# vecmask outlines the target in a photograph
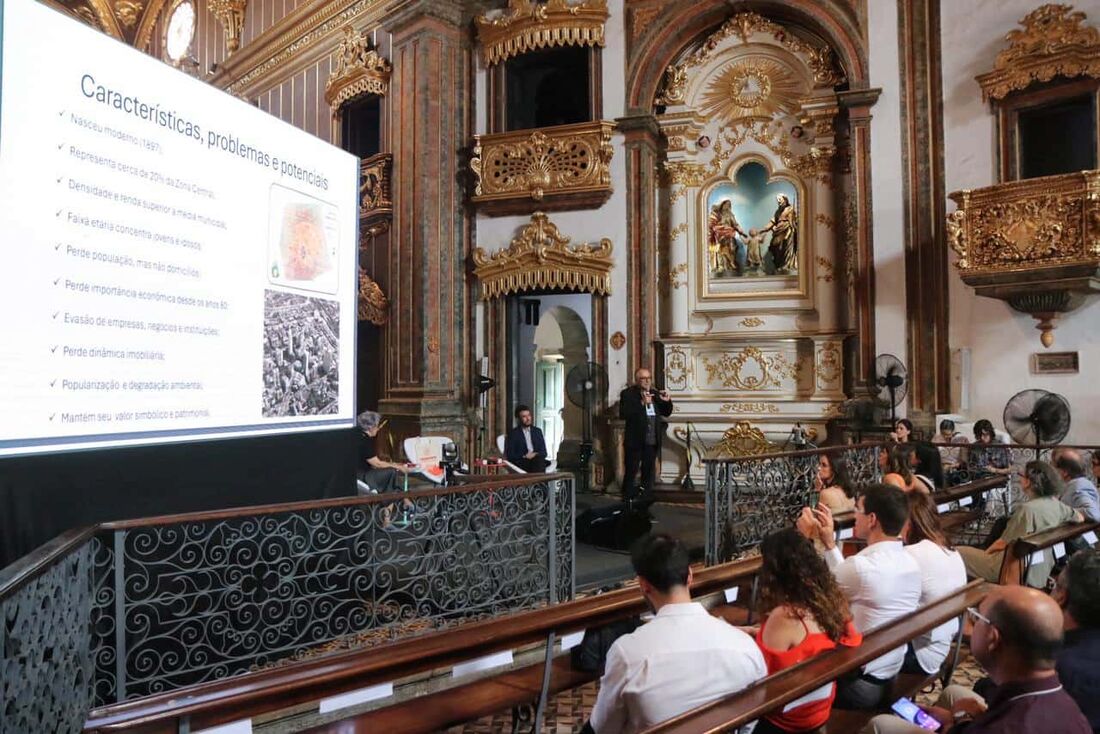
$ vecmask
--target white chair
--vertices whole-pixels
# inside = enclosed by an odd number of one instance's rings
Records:
[[[416,465],[420,474],[436,484],[442,484],[445,477],[444,471],[440,466],[443,453],[443,446],[447,443],[451,442],[451,438],[435,436],[418,436],[405,439],[403,443],[404,452],[409,463]]]
[[[498,451],[503,459],[506,466],[512,471],[516,473],[528,473],[516,465],[508,461],[505,456],[506,434],[497,435],[496,442]],[[556,460],[549,463],[546,470],[547,473],[553,473],[557,471],[557,465]]]

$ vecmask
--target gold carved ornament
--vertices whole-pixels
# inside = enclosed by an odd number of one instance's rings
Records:
[[[833,87],[845,81],[844,75],[837,71],[831,49],[809,43],[799,38],[780,25],[756,13],[742,12],[732,16],[695,51],[680,63],[671,66],[666,70],[663,85],[656,102],[661,105],[684,103],[687,81],[687,70],[705,63],[724,40],[737,35],[745,45],[755,33],[769,34],[782,45],[803,59],[811,71],[816,85]]]
[[[391,194],[392,154],[382,153],[362,160],[360,166],[361,173],[360,180],[360,217],[364,219],[392,213],[393,205]]]
[[[820,387],[827,387],[838,382],[843,375],[842,360],[838,342],[824,342],[818,352],[814,371]]]
[[[626,338],[622,331],[615,331],[610,338],[610,345],[614,350],[619,351],[625,346]]]
[[[1022,90],[1036,82],[1046,82],[1058,76],[1069,78],[1084,76],[1100,78],[1100,29],[1084,25],[1087,16],[1066,4],[1046,4],[1031,12],[1020,21],[1022,28],[1010,31],[1005,38],[1010,45],[998,54],[993,71],[977,76],[985,101],[1002,99],[1012,92]]]
[[[582,0],[578,3],[567,0],[547,0],[543,2],[528,0],[509,0],[508,8],[500,14],[486,14],[476,18],[477,35],[485,64],[490,66],[527,52],[555,46],[605,46],[604,26],[609,16],[607,0]]]
[[[723,387],[732,388],[745,391],[758,391],[781,387],[783,379],[797,379],[801,366],[800,362],[791,363],[783,354],[765,355],[758,347],[747,347],[736,355],[724,354],[714,362],[704,357],[702,361],[708,375],[708,381],[712,383],[717,382]],[[745,369],[750,363],[755,364],[755,371],[759,374],[746,373]]]
[[[720,409],[720,413],[732,413],[736,414],[755,413],[764,413],[777,414],[780,412],[777,404],[766,402],[736,402],[732,403],[724,403]]]
[[[688,270],[688,263],[681,263],[671,268],[668,274],[668,285],[673,289],[678,289],[687,286],[686,274]],[[685,276],[684,280],[680,280],[680,276]]]
[[[115,13],[123,27],[131,31],[137,24],[143,9],[143,2],[139,0],[117,0],[114,4]]]
[[[690,363],[682,347],[670,347],[665,362],[665,380],[667,386],[681,390],[686,389],[691,371]]]
[[[226,45],[229,55],[239,50],[243,24],[248,0],[210,0],[209,9],[222,26],[226,35]]]
[[[726,430],[721,438],[711,449],[709,453],[709,458],[718,460],[762,455],[775,451],[775,447],[760,430],[747,421],[739,421],[731,428]]]
[[[390,62],[379,55],[365,32],[356,33],[349,24],[344,29],[344,37],[336,53],[336,64],[325,86],[325,98],[330,107],[337,109],[347,102],[365,94],[383,96],[387,95],[392,69]]]
[[[746,121],[771,120],[780,113],[793,114],[799,110],[799,99],[805,96],[808,91],[800,78],[787,66],[773,59],[758,58],[732,62],[711,78],[701,98],[700,112],[709,118],[718,119],[724,126]]]
[[[756,328],[764,325],[765,321],[758,317],[747,317],[742,319],[739,323],[742,327],[749,328]]]
[[[473,201],[480,202],[519,196],[541,202],[547,195],[611,190],[610,162],[613,154],[611,139],[614,124],[608,121],[559,126],[531,132],[476,135],[471,167],[476,177]]]
[[[364,269],[359,268],[359,282],[358,317],[359,321],[368,321],[380,326],[387,322],[389,302],[378,283],[371,278]]]
[[[517,237],[513,239],[508,247],[490,254],[478,246],[473,252],[474,272],[481,284],[481,299],[486,300],[526,290],[560,288],[607,296],[611,294],[612,242],[606,238],[601,239],[599,245],[570,245],[570,238],[563,236],[544,212],[536,212]]]
[[[1100,171],[1093,170],[1026,180],[952,193],[950,197],[959,208],[947,217],[948,243],[958,256],[956,267],[962,274],[1010,272],[1078,262],[1086,262],[1100,258]]]

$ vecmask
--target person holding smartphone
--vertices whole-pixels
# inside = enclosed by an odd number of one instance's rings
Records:
[[[672,414],[673,404],[668,391],[653,389],[651,372],[648,368],[642,367],[635,371],[635,385],[626,388],[620,394],[620,417],[625,421],[624,438],[624,468],[622,496],[624,500],[633,500],[639,496],[637,477],[640,469],[641,477],[641,496],[652,496],[656,458],[659,454],[664,426],[663,419]]]
[[[892,708],[896,713],[876,716],[862,731],[880,734],[918,734],[929,731],[957,734],[1092,734],[1092,730],[1077,704],[1064,689],[1055,669],[1056,660],[1063,641],[1063,617],[1057,603],[1048,595],[1024,586],[998,586],[977,605],[966,610],[972,620],[971,651],[997,686],[996,693],[987,701],[968,688],[956,685],[946,687],[935,706],[918,706],[923,715],[914,712],[915,706],[907,699],[898,700]]]

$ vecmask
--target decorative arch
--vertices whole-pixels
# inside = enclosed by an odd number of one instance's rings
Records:
[[[867,58],[857,23],[851,8],[841,0],[769,0],[731,7],[727,0],[696,0],[690,3],[669,3],[661,14],[648,24],[649,32],[644,34],[631,54],[626,81],[626,108],[635,114],[647,114],[651,112],[666,70],[683,49],[699,42],[711,33],[734,12],[745,10],[759,13],[779,22],[789,22],[800,26],[819,36],[834,52],[851,88],[866,88],[868,80]]]

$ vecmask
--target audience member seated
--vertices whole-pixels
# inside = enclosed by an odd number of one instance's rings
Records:
[[[1095,486],[1100,486],[1100,451],[1094,450],[1091,453],[1091,461],[1093,482]]]
[[[907,493],[909,517],[904,534],[905,550],[913,557],[921,571],[921,606],[955,592],[967,584],[966,569],[961,557],[951,544],[940,524],[936,506],[931,498],[923,492]],[[949,651],[952,638],[958,630],[959,620],[953,619],[914,639],[910,644],[902,671],[906,673],[934,674],[939,671]]]
[[[942,461],[939,452],[932,444],[924,442],[912,442],[911,461],[915,475],[930,480],[934,489],[942,489],[944,485],[944,475]]]
[[[905,418],[901,418],[895,422],[893,431],[890,435],[891,440],[898,443],[907,443],[912,440],[913,426],[912,422]]]
[[[966,467],[972,480],[984,478],[995,475],[1007,475],[1012,472],[1010,458],[1007,448],[997,444],[996,433],[991,422],[987,419],[980,419],[974,425],[975,440],[966,451]]]
[[[790,527],[767,536],[760,545],[762,564],[758,580],[759,596],[757,606],[763,620],[755,637],[766,661],[768,675],[793,666],[822,652],[834,649],[839,645],[854,647],[862,643],[862,637],[852,624],[848,602],[832,574],[809,540]],[[755,734],[813,731],[827,722],[835,693],[835,685],[830,684],[798,706],[775,711],[757,723]]]
[[[1026,500],[1013,511],[1001,536],[985,549],[963,546],[959,548],[969,575],[997,583],[1006,548],[1015,540],[1026,535],[1051,529],[1068,522],[1083,522],[1083,516],[1060,500],[1061,481],[1053,467],[1042,461],[1029,461],[1020,475]],[[1026,585],[1043,588],[1054,564],[1044,551],[1044,558],[1036,560],[1027,570]]]
[[[915,491],[930,493],[935,488],[932,480],[926,476],[914,474],[912,467],[912,457],[914,446],[907,444],[900,444],[889,447],[887,464],[883,478],[883,483],[895,486],[906,492]]]
[[[901,489],[885,484],[870,485],[858,498],[855,513],[855,536],[867,542],[866,548],[846,560],[836,545],[832,512],[820,503],[816,509],[803,508],[799,527],[814,529],[825,548],[825,559],[850,603],[854,624],[859,631],[865,634],[915,610],[921,597],[921,570],[912,556],[906,552],[899,537],[908,516],[907,497]],[[862,666],[862,670],[839,681],[835,705],[841,708],[873,709],[887,702],[893,680],[903,665],[907,647],[902,646]]]
[[[505,458],[510,462],[526,472],[531,473],[543,472],[549,464],[547,460],[547,450],[542,430],[533,424],[533,416],[529,406],[517,405],[514,414],[518,424],[508,432],[505,443]]]
[[[1080,512],[1085,519],[1093,522],[1100,521],[1100,501],[1096,487],[1086,475],[1086,467],[1080,453],[1074,449],[1061,449],[1053,462],[1064,483],[1064,487],[1060,496],[1062,502]]]
[[[665,534],[647,535],[635,543],[631,556],[641,590],[657,615],[633,633],[622,636],[611,646],[591,719],[584,730],[604,734],[640,731],[674,716],[740,690],[765,677],[767,670],[762,654],[750,635],[709,614],[701,604],[692,602],[689,590],[692,579],[687,548],[680,541]]]
[[[1036,590],[1018,586],[1003,586],[992,591],[977,608],[968,610],[974,623],[971,644],[972,653],[997,685],[997,692],[987,701],[969,689],[955,685],[946,687],[935,706],[921,706],[941,724],[940,733],[964,734],[1091,734],[1091,730],[1076,703],[1062,687],[1055,665],[1063,637],[1062,616],[1056,603],[1048,596]],[[874,717],[863,731],[881,734],[927,734],[928,730],[909,723],[892,713]]]
[[[1058,579],[1051,597],[1062,607],[1065,635],[1064,646],[1057,659],[1056,670],[1065,690],[1076,702],[1086,717],[1094,733],[1100,732],[1100,551],[1089,548],[1074,554]]]
[[[357,478],[378,493],[397,491],[397,473],[406,474],[410,471],[405,465],[386,461],[379,458],[377,454],[377,436],[385,422],[380,422],[380,414],[373,411],[365,411],[358,416],[358,423],[361,433],[359,452],[359,465],[357,469]]]
[[[847,462],[841,453],[832,454],[822,453],[819,458],[815,487],[819,493],[819,501],[829,507],[833,513],[852,511],[855,507],[854,488],[848,472]]]
[[[939,425],[939,432],[933,437],[932,442],[940,447],[939,449],[943,469],[948,478],[957,471],[963,462],[962,451],[959,447],[969,444],[967,437],[957,432],[955,422],[949,419],[943,419]]]

